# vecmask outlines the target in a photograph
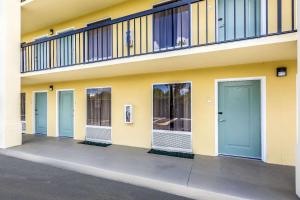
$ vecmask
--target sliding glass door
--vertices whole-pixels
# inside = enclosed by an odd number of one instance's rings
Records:
[[[179,83],[177,84],[164,84],[154,85],[153,90],[153,129],[156,130],[179,131],[187,132],[191,132],[191,83]]]
[[[190,42],[190,5],[185,5],[187,6],[183,6],[156,13],[153,17],[154,17],[154,51],[164,50],[176,47],[181,47],[188,46]]]

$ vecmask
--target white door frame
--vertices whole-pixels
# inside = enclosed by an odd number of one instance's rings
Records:
[[[216,79],[215,82],[215,155],[218,156],[219,154],[219,149],[218,147],[219,143],[218,141],[219,137],[218,116],[218,103],[219,97],[218,92],[219,90],[218,83],[222,82],[237,81],[258,80],[261,82],[261,110],[261,157],[262,161],[266,162],[266,150],[267,146],[266,139],[266,77],[262,76],[264,77],[250,77],[236,78],[220,79]]]
[[[60,118],[59,113],[59,93],[61,92],[68,91],[72,91],[73,93],[73,136],[74,140],[76,138],[75,135],[76,135],[75,132],[75,118],[76,120],[75,112],[76,114],[75,109],[75,104],[76,106],[75,101],[76,103],[75,98],[75,89],[58,89],[60,90],[56,90],[56,137],[60,137],[59,134],[59,116]]]
[[[47,131],[46,135],[48,136],[49,130],[49,115],[48,117],[49,113],[49,108],[48,95],[48,91],[46,90],[42,90],[38,91],[33,91],[32,94],[32,134],[36,134],[36,121],[35,112],[36,94],[39,93],[46,93],[47,95]]]

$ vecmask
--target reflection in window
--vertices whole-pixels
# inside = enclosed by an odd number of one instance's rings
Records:
[[[154,51],[162,50],[170,48],[188,46],[190,41],[190,29],[189,24],[190,18],[189,5],[171,9],[154,14]]]
[[[153,86],[153,129],[158,130],[185,131],[190,132],[191,130],[191,83],[183,83],[181,84],[162,84]]]
[[[94,61],[99,60],[112,58],[112,26],[110,25],[111,26],[106,26],[96,29],[88,31],[88,44],[87,48],[88,60],[90,61]]]
[[[109,88],[101,88],[97,89],[88,89],[87,92],[87,125],[96,126],[111,126],[111,89]]]
[[[75,64],[75,43],[75,35],[71,35],[69,36],[63,37],[56,40],[56,49],[57,57],[56,55],[58,67],[59,66],[66,66],[70,65]]]

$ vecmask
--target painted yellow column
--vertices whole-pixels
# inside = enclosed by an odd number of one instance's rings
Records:
[[[299,197],[300,197],[300,73],[299,75],[300,69],[300,32],[298,31],[297,50],[297,76],[296,74],[297,80],[297,123],[297,138],[296,157],[296,192]],[[299,16],[300,8],[300,2],[299,4],[296,0],[297,4],[297,28],[298,30],[300,26],[300,14]]]
[[[20,115],[20,71],[19,73],[20,65],[20,11],[20,0],[0,0],[0,25],[1,29],[0,34],[0,148],[7,148],[13,146],[20,145],[22,142],[21,132]]]

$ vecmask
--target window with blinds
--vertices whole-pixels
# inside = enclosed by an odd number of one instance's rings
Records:
[[[110,127],[111,125],[111,88],[95,88],[93,89],[88,89],[87,92],[87,125],[92,126],[97,126]]]

